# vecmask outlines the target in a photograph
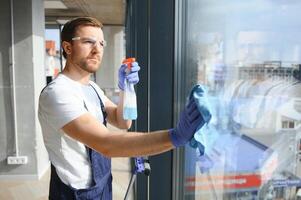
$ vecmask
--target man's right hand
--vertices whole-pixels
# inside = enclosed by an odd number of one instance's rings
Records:
[[[182,146],[184,145],[192,138],[198,127],[205,124],[204,120],[200,113],[194,100],[195,99],[190,99],[189,103],[185,107],[183,111],[181,113],[180,118],[176,127],[177,128],[171,129],[169,130],[169,134],[173,145],[176,147]]]

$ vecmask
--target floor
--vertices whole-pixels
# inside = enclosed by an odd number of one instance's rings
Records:
[[[47,200],[48,198],[49,181],[50,175],[50,170],[48,170],[42,178],[38,181],[0,181],[0,200]],[[113,158],[112,161],[113,186],[113,200],[120,200],[124,199],[124,196],[126,192],[127,186],[128,186],[131,174],[130,171],[130,159],[126,158]],[[132,193],[130,193],[128,200],[133,199]]]
[[[0,199],[3,200],[19,200],[24,199],[45,200],[49,197],[48,196],[49,176],[50,174],[48,170],[43,177],[38,181],[0,181]]]
[[[49,191],[50,168],[39,181],[6,181],[0,180],[0,200],[47,200]],[[113,158],[112,161],[113,188],[113,200],[123,200],[131,177],[131,173],[130,160],[129,158]],[[132,189],[128,196],[128,200],[133,200],[133,193]],[[109,125],[108,128],[113,130],[117,130],[117,129]]]

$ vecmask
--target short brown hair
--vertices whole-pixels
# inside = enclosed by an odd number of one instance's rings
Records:
[[[61,33],[61,45],[63,41],[72,42],[72,38],[76,35],[74,35],[78,27],[83,26],[90,26],[102,28],[103,26],[101,22],[94,18],[90,17],[78,17],[67,22],[64,26]],[[66,59],[67,55],[64,49],[63,50],[63,55]]]

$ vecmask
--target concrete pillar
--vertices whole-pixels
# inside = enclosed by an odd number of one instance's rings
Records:
[[[13,5],[14,53],[14,59],[11,58],[11,39],[12,41],[10,0],[2,0],[0,8],[0,104],[0,179],[35,179],[40,177],[49,167],[49,163],[46,151],[44,147],[41,133],[41,129],[37,118],[38,98],[41,90],[45,85],[44,58],[44,39],[45,21],[43,0],[23,0],[21,1],[13,0]],[[7,156],[14,156],[16,151],[15,143],[13,105],[12,91],[11,60],[14,60],[15,66],[15,90],[16,104],[17,132],[19,155],[28,157],[28,163],[23,165],[7,165]]]
[[[125,52],[124,27],[123,26],[105,26],[103,27],[104,37],[107,43],[107,46],[105,47],[103,59],[100,68],[96,74],[96,79],[97,85],[98,83],[101,88],[108,89],[118,89],[118,70],[122,61],[123,58],[124,60]]]

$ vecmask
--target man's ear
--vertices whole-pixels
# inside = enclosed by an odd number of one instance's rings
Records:
[[[72,51],[71,45],[72,44],[66,41],[63,41],[62,44],[62,46],[67,55],[70,55]]]

